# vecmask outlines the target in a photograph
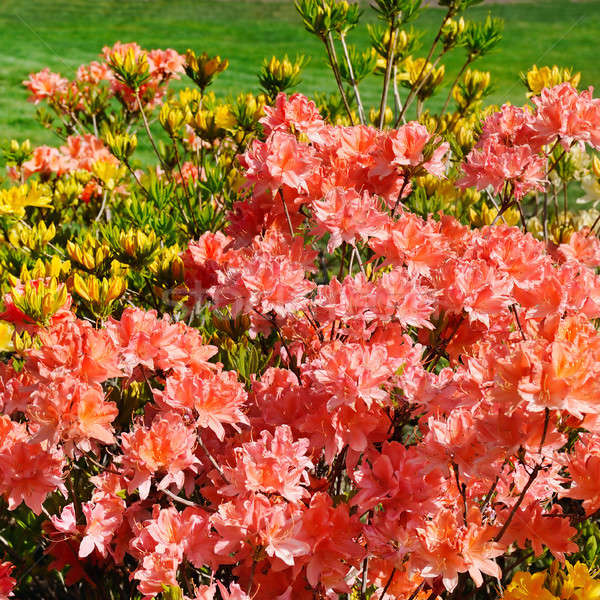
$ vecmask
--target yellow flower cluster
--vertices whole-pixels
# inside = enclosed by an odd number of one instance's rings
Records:
[[[503,224],[510,226],[515,226],[519,224],[520,220],[520,215],[517,208],[513,207],[505,211],[499,219],[498,216],[498,208],[491,208],[486,204],[484,203],[479,211],[477,211],[472,208],[469,209],[469,218],[471,223],[476,227],[480,227],[492,225],[492,223]]]
[[[456,101],[458,109],[463,113],[480,105],[481,101],[489,91],[491,83],[491,76],[490,72],[484,72],[476,70],[467,69],[461,81],[452,91],[452,98]]]
[[[51,278],[48,280],[37,280],[37,282],[26,281],[20,288],[14,288],[11,292],[11,298],[17,308],[21,311],[34,322],[40,325],[44,326],[48,325],[50,318],[60,309],[65,306],[67,299],[67,288],[55,278]]]
[[[25,208],[30,206],[35,207],[46,207],[50,205],[51,201],[51,197],[49,189],[45,186],[35,181],[31,183],[6,189],[0,189],[0,215],[9,215],[20,219],[25,216]]]
[[[13,336],[14,328],[12,324],[5,321],[0,321],[0,352],[7,352],[12,351],[13,347],[13,342],[12,340]]]
[[[573,73],[571,69],[554,65],[552,67],[544,66],[538,69],[537,65],[535,65],[526,73],[521,73],[521,78],[523,82],[529,90],[528,96],[534,96],[539,94],[543,88],[555,86],[565,82],[569,83],[574,87],[578,87],[581,77],[581,73],[577,72]]]
[[[226,59],[222,60],[220,56],[211,57],[205,52],[199,55],[189,48],[186,53],[185,71],[188,76],[196,83],[203,93],[207,87],[211,84],[216,76],[226,70],[230,62]]]
[[[562,570],[558,562],[554,562],[550,569],[533,574],[525,572],[517,572],[503,595],[502,600],[600,600],[600,582],[585,564],[579,562],[573,565],[567,562]]]
[[[420,87],[416,95],[421,100],[428,98],[432,95],[437,87],[442,83],[445,73],[445,66],[442,65],[436,68],[434,64],[427,61],[422,57],[415,59],[411,56],[408,56],[403,63],[398,73],[398,79],[405,87],[412,88],[416,85]]]

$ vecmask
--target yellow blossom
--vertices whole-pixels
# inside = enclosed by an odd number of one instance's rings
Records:
[[[12,339],[14,330],[14,327],[9,323],[5,321],[0,321],[0,352],[7,352],[12,351],[13,347],[13,343]]]
[[[491,225],[494,221],[498,224],[506,224],[510,226],[516,226],[520,221],[520,215],[518,209],[513,207],[505,211],[500,218],[496,219],[499,211],[495,208],[489,208],[484,202],[479,213],[472,208],[469,209],[469,217],[472,224],[479,227],[487,225]]]
[[[51,197],[49,189],[35,181],[31,183],[6,189],[0,190],[0,215],[10,215],[21,219],[25,214],[25,208],[29,206],[40,207],[46,207],[50,205],[51,201]]]
[[[543,88],[556,86],[561,83],[568,82],[574,87],[578,87],[581,76],[580,72],[573,73],[571,69],[566,68],[555,65],[551,67],[545,66],[538,68],[536,64],[526,73],[521,73],[521,78],[523,82],[527,87],[529,91],[528,96],[538,95]]]
[[[559,600],[549,590],[544,587],[546,576],[545,572],[533,574],[525,572],[517,572],[508,586],[501,600]]]

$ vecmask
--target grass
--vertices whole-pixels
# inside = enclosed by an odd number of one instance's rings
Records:
[[[30,72],[47,67],[72,77],[78,65],[96,58],[102,46],[118,41],[136,41],[146,48],[171,47],[183,52],[188,47],[230,58],[230,68],[219,78],[214,87],[215,92],[224,95],[257,90],[256,74],[264,58],[271,55],[304,54],[311,58],[298,91],[310,94],[316,91],[333,91],[335,83],[324,62],[324,53],[319,42],[304,30],[291,1],[189,0],[35,0],[0,0],[0,139],[29,137],[34,144],[54,142],[53,134],[42,129],[34,120],[35,108],[24,101],[28,95],[20,83]],[[572,3],[565,0],[541,0],[535,3],[498,4],[477,7],[469,13],[472,19],[483,19],[489,12],[506,20],[505,34],[499,50],[478,63],[475,67],[492,71],[495,91],[489,101],[500,103],[507,100],[523,103],[525,91],[519,81],[519,73],[535,63],[571,66],[582,72],[584,85],[600,84],[600,63],[597,59],[597,41],[600,30],[600,0]],[[434,35],[443,13],[439,8],[426,9],[415,26],[426,31],[425,43]],[[360,28],[351,33],[350,41],[363,48],[369,41],[365,23],[376,21],[368,9]],[[368,104],[377,105],[381,81],[374,77],[364,82],[363,94]],[[450,82],[463,61],[463,52],[459,49],[446,60],[447,73],[446,80]],[[433,101],[433,106],[442,104],[445,95],[443,89]]]

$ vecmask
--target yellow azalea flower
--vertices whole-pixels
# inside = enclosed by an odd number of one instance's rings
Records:
[[[0,321],[0,352],[7,352],[13,350],[13,344],[12,339],[14,328],[11,324],[5,321]]]
[[[52,316],[67,305],[68,297],[66,286],[53,277],[48,280],[38,280],[34,282],[28,281],[12,289],[10,294],[15,306],[36,323],[40,325],[45,326],[49,323]]]
[[[179,137],[183,126],[190,122],[192,118],[192,114],[188,104],[182,107],[176,103],[172,103],[166,102],[162,107],[159,114],[159,121],[170,137]]]
[[[521,73],[521,78],[523,82],[527,87],[529,91],[528,96],[538,95],[543,88],[556,86],[561,83],[568,82],[574,87],[578,87],[581,76],[580,72],[573,73],[571,69],[560,67],[553,65],[552,67],[544,66],[538,69],[537,65],[535,65],[526,73]]]
[[[469,209],[469,217],[471,222],[476,226],[481,227],[487,225],[491,225],[497,217],[498,211],[496,208],[490,208],[485,204],[483,204],[479,213],[472,208]],[[510,226],[516,226],[520,221],[520,215],[517,208],[514,207],[507,210],[503,213],[502,217],[497,220],[495,224],[506,224]]]
[[[460,83],[452,89],[452,96],[456,102],[460,110],[464,112],[468,107],[478,102],[484,97],[490,86],[491,82],[491,76],[490,72],[486,72],[475,70],[467,69]]]
[[[283,79],[295,77],[300,73],[302,65],[302,61],[291,62],[286,54],[283,60],[281,60],[273,56],[269,62],[265,62],[266,69],[275,77],[278,79]]]
[[[424,63],[425,59],[420,59],[414,60],[411,55],[405,59],[402,69],[398,71],[397,79],[402,82],[406,81],[409,85],[413,85],[416,81],[417,78],[420,73]],[[428,64],[429,70],[430,70],[432,65]]]
[[[168,248],[162,248],[158,251],[153,260],[148,266],[149,271],[154,275],[155,279],[166,287],[172,287],[183,282],[184,272],[184,264],[180,255],[182,250],[176,245]]]
[[[194,114],[191,125],[199,136],[204,139],[213,140],[222,137],[226,134],[226,130],[233,128],[236,124],[235,116],[227,105],[217,105],[211,110],[207,109],[203,109]]]
[[[18,278],[21,282],[25,282],[38,279],[53,278],[60,280],[70,272],[71,267],[70,261],[62,261],[55,255],[50,260],[45,262],[38,258],[31,269],[23,264]],[[10,275],[9,280],[13,285],[17,285],[17,279]]]
[[[258,77],[261,87],[268,96],[274,100],[278,92],[284,91],[291,87],[295,86],[299,83],[301,71],[306,62],[304,56],[298,57],[295,61],[291,61],[287,55],[281,60],[274,56],[269,60],[265,59]]]
[[[591,575],[587,566],[580,562],[573,565],[567,562],[566,566],[568,573],[564,581],[561,596],[561,600],[600,600],[600,581],[596,579]]]
[[[126,280],[118,276],[114,276],[107,278],[98,278],[93,275],[83,277],[76,273],[73,278],[72,283],[72,289],[84,302],[92,314],[97,318],[103,319],[110,315],[114,307],[115,302],[126,292]]]
[[[202,103],[203,99],[201,92],[198,89],[189,87],[184,89],[179,92],[179,102],[184,106],[188,106],[199,105]]]
[[[67,253],[71,260],[78,266],[87,271],[102,270],[110,259],[110,249],[108,245],[97,240],[92,235],[88,234],[86,238],[79,242],[67,241],[66,247]]]
[[[136,90],[150,78],[150,68],[146,53],[136,53],[133,48],[129,48],[125,53],[118,51],[113,52],[109,57],[108,62],[117,79],[125,84],[132,89]]]
[[[10,215],[21,219],[25,214],[25,208],[29,206],[42,207],[50,206],[51,198],[49,188],[36,182],[31,183],[6,189],[0,190],[0,215]]]
[[[600,159],[598,156],[594,155],[592,158],[591,163],[591,171],[596,178],[600,178]]]
[[[546,576],[546,572],[541,572],[533,574],[525,572],[517,572],[513,578],[511,583],[508,585],[504,594],[501,600],[560,600],[549,591],[544,586]]]
[[[394,115],[392,110],[388,105],[384,112],[384,126],[391,126],[394,121]],[[369,116],[370,122],[374,125],[378,124],[380,115],[380,111],[373,108],[369,112]]]
[[[236,122],[235,118],[229,107],[226,105],[220,105],[215,108],[214,113],[214,117],[215,125],[220,128],[224,129],[228,129],[235,126]]]
[[[112,162],[100,160],[95,162],[92,166],[92,170],[95,176],[101,181],[107,190],[112,191],[126,175],[126,167],[122,165],[116,165]]]
[[[501,600],[600,600],[600,581],[593,576],[587,565],[579,562],[574,565],[566,562],[564,569],[558,562],[554,562],[548,570],[532,574],[525,572],[517,572],[503,595]]]
[[[212,82],[215,76],[227,69],[229,61],[218,56],[211,57],[204,52],[198,56],[193,50],[188,49],[185,56],[186,60],[184,66],[186,74],[204,91]]]
[[[104,139],[114,156],[121,161],[126,161],[133,153],[137,147],[137,137],[135,134],[123,133],[113,133],[107,128],[104,132]]]
[[[48,227],[43,221],[39,221],[36,225],[29,227],[19,224],[9,231],[8,236],[9,241],[14,247],[19,248],[24,247],[36,252],[42,252],[45,247],[52,241],[56,234],[56,226],[52,223]]]
[[[422,101],[432,95],[436,87],[440,85],[445,75],[445,66],[442,65],[436,68],[433,64],[427,61],[422,57],[414,59],[409,55],[403,63],[397,77],[404,87],[412,88],[418,81],[421,87],[417,95]]]

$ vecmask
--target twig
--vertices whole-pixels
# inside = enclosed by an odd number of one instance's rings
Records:
[[[594,221],[588,232],[585,237],[589,237],[592,233],[594,229],[600,220],[600,214],[599,214]]]
[[[445,114],[451,98],[452,97],[452,93],[464,72],[474,59],[471,54],[469,54],[466,62],[464,63],[455,79],[454,80],[450,88],[446,99],[441,112],[440,117]]]
[[[390,24],[389,39],[386,60],[386,68],[380,104],[380,110],[378,128],[382,130],[385,120],[385,111],[387,103],[387,98],[389,87],[389,83],[391,75],[394,59],[396,40],[396,15],[394,14]]]
[[[363,263],[362,258],[361,260],[360,254],[355,245],[353,248],[353,255],[356,255],[357,261],[359,265],[360,269],[362,273],[366,278],[366,272]]]
[[[525,217],[522,208],[521,202],[519,201],[515,201],[518,208],[524,232],[527,233],[527,225]]]
[[[75,448],[89,461],[94,465],[99,468],[106,472],[121,476],[121,473],[101,464],[92,457],[88,452],[83,450],[74,443]]]
[[[546,407],[545,410],[545,418],[542,436],[540,442],[538,453],[541,454],[546,438],[548,431],[549,423],[550,411],[548,407]]]
[[[482,504],[480,508],[480,512],[483,513],[485,508],[486,508],[491,499],[499,481],[499,476],[496,476],[496,478],[490,489],[486,495]]]
[[[542,220],[543,228],[543,234],[544,242],[547,242],[548,236],[548,194],[546,190],[544,191],[543,208],[543,216]]]
[[[436,47],[441,37],[443,28],[446,23],[452,16],[453,8],[451,4],[433,41],[428,54],[425,60],[422,68],[405,102],[402,110],[396,122],[395,126],[396,128],[403,117],[408,107],[416,94],[415,89],[424,73]]]
[[[402,109],[402,102],[400,97],[399,90],[397,82],[397,65],[395,64],[393,65],[392,80],[394,99],[395,103],[394,120],[398,119],[399,114]],[[402,119],[404,123],[405,123],[405,119]]]
[[[105,209],[108,193],[108,192],[105,188],[103,195],[101,206],[97,215],[95,219],[95,223],[99,221]]]
[[[408,172],[404,172],[404,178],[402,186],[399,193],[395,204],[392,213],[392,217],[394,217],[396,213],[396,211],[401,201],[402,197],[402,195],[407,185],[410,180],[410,176]]]
[[[86,520],[83,511],[81,501],[79,497],[75,492],[74,485],[70,472],[65,479],[65,483],[73,502],[76,518],[76,522],[83,524]]]
[[[496,202],[493,196],[490,192],[488,188],[486,188],[486,192],[488,197],[496,210],[498,213],[500,210],[500,208]],[[502,218],[505,224],[508,224],[504,216]]]
[[[290,231],[291,236],[294,237],[294,231],[291,220],[289,212],[285,200],[282,189],[280,187],[279,192],[282,202],[285,214]]]
[[[497,222],[510,207],[512,206],[513,202],[502,204],[496,216],[490,225],[490,227],[493,227]],[[506,219],[505,222],[506,224]]]
[[[518,327],[522,337],[522,340],[525,341],[526,337],[521,325],[517,311],[516,306],[516,304],[512,304],[509,306],[509,310],[511,311],[515,318]]]
[[[202,440],[201,436],[197,436],[198,443],[206,455],[212,465],[217,471],[225,483],[229,484],[228,480],[225,476],[221,467],[217,462],[208,449]]]
[[[564,148],[562,152],[556,160],[552,165],[550,169],[547,171],[547,175],[548,175],[554,170],[565,155],[567,151]]]
[[[322,38],[326,48],[329,60],[331,66],[347,113],[351,124],[354,125],[354,121],[351,110],[343,85],[339,70],[339,66],[331,32],[329,32],[326,36]]]
[[[521,557],[512,565],[507,569],[506,568],[506,572],[509,572],[513,570],[518,566],[530,558],[535,555],[535,551],[532,550]]]
[[[141,189],[145,196],[149,199],[151,199],[150,193],[149,192],[142,184],[139,178],[131,166],[128,160],[124,160],[123,162],[131,174],[134,178],[137,184]]]
[[[139,110],[141,114],[145,129],[155,153],[162,167],[166,169],[151,132],[148,121],[143,108],[139,94],[139,90],[135,90],[135,95],[137,102]]]
[[[443,50],[440,54],[434,61],[431,66],[431,70],[423,75],[423,73],[427,67],[427,62],[424,66],[424,68],[421,72],[420,78],[420,82],[418,78],[415,82],[415,84],[411,90],[413,93],[413,97],[411,103],[414,98],[416,95],[418,104],[417,109],[417,117],[420,117],[422,110],[422,105],[423,104],[419,105],[419,100],[418,95],[421,90],[427,81],[433,74],[434,69],[436,68],[440,61],[442,57],[446,54],[447,50]],[[408,102],[408,98],[407,97],[407,103],[405,103],[405,109]]]
[[[40,557],[33,563],[23,572],[19,574],[16,585],[19,586],[31,571],[46,558],[46,554],[42,553]],[[74,552],[75,557],[78,554]]]
[[[383,600],[390,586],[397,571],[396,567],[394,567],[391,572],[389,577],[387,581],[379,598],[379,600]],[[408,600],[414,600],[414,599],[425,583],[423,581]]]
[[[515,504],[512,509],[507,519],[498,534],[493,538],[495,542],[499,542],[506,532],[516,513],[523,501],[527,492],[533,483],[542,467],[542,464],[536,464],[528,480]]]
[[[340,262],[340,266],[338,274],[338,279],[341,283],[343,274],[344,269],[348,245],[347,242],[343,242],[342,247],[342,252]]]
[[[359,117],[360,123],[364,125],[366,121],[366,118],[358,86],[358,83],[355,78],[352,64],[345,39],[345,35],[342,31],[340,34],[340,39],[345,58],[348,68],[349,75],[356,99],[358,107]]]
[[[166,488],[164,489],[159,490],[164,493],[175,501],[180,503],[189,507],[199,507],[199,505],[198,504],[184,498],[182,498],[178,496]]]
[[[466,484],[460,482],[459,469],[458,465],[454,460],[452,465],[458,490],[461,495],[463,502],[463,517],[464,525],[467,526],[467,509],[466,488]]]
[[[366,556],[363,561],[362,577],[361,582],[361,600],[366,600],[367,580],[368,566],[369,558],[370,557]]]
[[[285,339],[281,330],[274,317],[270,318],[255,309],[253,309],[255,313],[261,317],[269,322],[276,330],[288,357],[288,361],[289,367],[294,373],[298,378],[300,382],[302,379],[300,371],[292,359],[292,355],[290,350]]]
[[[450,334],[446,339],[441,339],[435,347],[431,349],[429,353],[423,360],[424,364],[425,364],[431,361],[436,357],[436,359],[432,366],[430,363],[426,368],[433,369],[449,343],[460,328],[465,318],[465,314],[463,313],[455,327]]]

